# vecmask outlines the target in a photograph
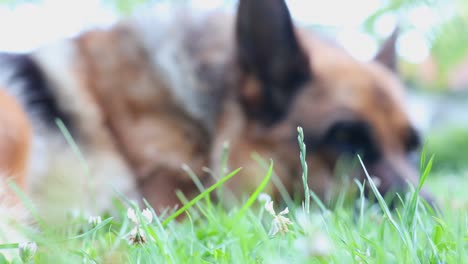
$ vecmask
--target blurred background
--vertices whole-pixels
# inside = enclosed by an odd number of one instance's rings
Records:
[[[462,184],[456,184],[461,180],[468,183],[468,0],[361,0],[357,1],[337,0],[288,0],[288,4],[294,19],[301,25],[315,29],[333,38],[359,60],[369,60],[373,58],[380,44],[398,25],[401,33],[397,43],[400,75],[408,87],[408,109],[415,123],[425,138],[425,152],[429,155],[435,154],[434,173],[445,176],[434,179],[443,179],[444,184],[454,192],[466,193]],[[89,28],[110,26],[121,18],[149,11],[163,14],[175,5],[184,4],[201,11],[216,8],[233,9],[237,0],[40,0],[0,0],[0,51],[20,52],[29,51],[60,38],[71,37]]]

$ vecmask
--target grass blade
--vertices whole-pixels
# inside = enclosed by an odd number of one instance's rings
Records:
[[[241,169],[242,168],[238,168],[208,188],[203,192],[198,195],[193,199],[187,203],[182,207],[175,212],[162,222],[163,227],[165,226],[175,219],[183,213],[189,208],[209,194],[221,186],[227,181],[238,173]]]
[[[308,175],[308,168],[306,160],[306,146],[304,142],[304,135],[302,127],[298,127],[297,129],[298,133],[298,142],[300,149],[300,157],[302,169],[303,169],[302,178],[304,188],[305,202],[305,212],[308,214],[310,211],[310,193],[307,179]]]
[[[247,209],[251,207],[254,202],[255,202],[259,195],[263,190],[266,186],[271,178],[271,176],[273,172],[273,162],[271,159],[270,164],[268,171],[266,175],[260,184],[252,194],[247,201],[242,207],[239,211],[236,216],[236,220],[237,219],[243,216],[247,210]]]
[[[400,238],[404,241],[406,241],[403,233],[401,229],[397,223],[394,219],[387,204],[382,196],[374,182],[368,173],[368,172],[360,156],[358,154],[358,158],[365,173],[367,179],[371,188],[371,189],[376,197],[385,215],[388,219],[392,225],[397,231],[399,234]]]

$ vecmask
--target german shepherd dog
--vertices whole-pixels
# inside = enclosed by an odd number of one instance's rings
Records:
[[[326,197],[339,182],[334,170],[341,156],[361,155],[369,173],[379,179],[379,191],[403,190],[409,182],[415,184],[419,177],[406,156],[419,145],[418,136],[405,111],[403,86],[395,74],[395,33],[386,41],[374,61],[365,63],[355,60],[336,45],[304,29],[295,27],[284,0],[240,0],[236,15],[218,11],[198,14],[188,11],[178,11],[170,17],[142,18],[122,22],[108,29],[93,30],[27,54],[3,54],[3,74],[9,76],[0,93],[0,165],[4,175],[11,176],[32,196],[46,195],[51,185],[66,190],[68,198],[80,195],[79,204],[91,210],[109,209],[115,190],[135,199],[146,198],[157,211],[178,204],[176,189],[191,197],[197,190],[192,180],[183,169],[189,167],[206,185],[212,180],[211,174],[220,175],[225,142],[229,142],[228,169],[244,167],[226,186],[235,193],[246,193],[256,187],[265,174],[265,169],[251,157],[252,152],[275,162],[275,173],[290,193],[301,189],[301,168],[297,138],[297,126],[303,127],[309,168],[308,184],[319,196]],[[365,176],[361,168],[348,173],[362,180]],[[276,189],[270,186],[267,190],[274,195]],[[49,175],[58,175],[54,184]],[[67,188],[65,181],[73,181]]]

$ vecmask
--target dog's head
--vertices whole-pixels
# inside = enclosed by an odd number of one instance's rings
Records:
[[[241,103],[237,108],[233,106],[227,112],[231,117],[223,124],[232,135],[224,137],[231,139],[231,165],[244,167],[243,175],[233,182],[234,188],[245,189],[254,185],[262,175],[249,153],[256,152],[265,158],[274,158],[275,170],[288,189],[300,183],[301,171],[296,126],[303,126],[309,167],[309,186],[323,196],[330,190],[337,181],[334,171],[336,165],[343,156],[353,158],[360,154],[370,174],[379,179],[380,190],[384,193],[392,189],[401,190],[410,182],[417,183],[417,172],[408,159],[408,154],[419,146],[419,138],[404,109],[404,87],[395,74],[395,48],[396,32],[386,41],[373,62],[363,63],[352,58],[339,48],[318,38],[311,33],[294,27],[284,0],[240,0],[236,27],[238,59],[244,77],[237,96]],[[363,179],[364,175],[362,168],[358,168],[358,178]],[[242,116],[237,119],[232,116]]]

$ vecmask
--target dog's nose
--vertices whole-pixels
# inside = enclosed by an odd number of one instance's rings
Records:
[[[402,155],[401,157],[395,156],[388,156],[388,155],[369,167],[369,172],[370,176],[375,177],[379,180],[379,184],[378,188],[383,196],[389,192],[404,192],[408,191],[408,183],[416,187],[419,183],[418,171],[415,166],[412,165],[411,162]],[[437,203],[434,197],[424,186],[419,193],[422,198],[435,210],[437,207]]]
[[[428,204],[435,210],[440,211],[440,208],[434,196],[428,191],[424,188],[420,191],[420,197],[422,197],[427,203]]]

